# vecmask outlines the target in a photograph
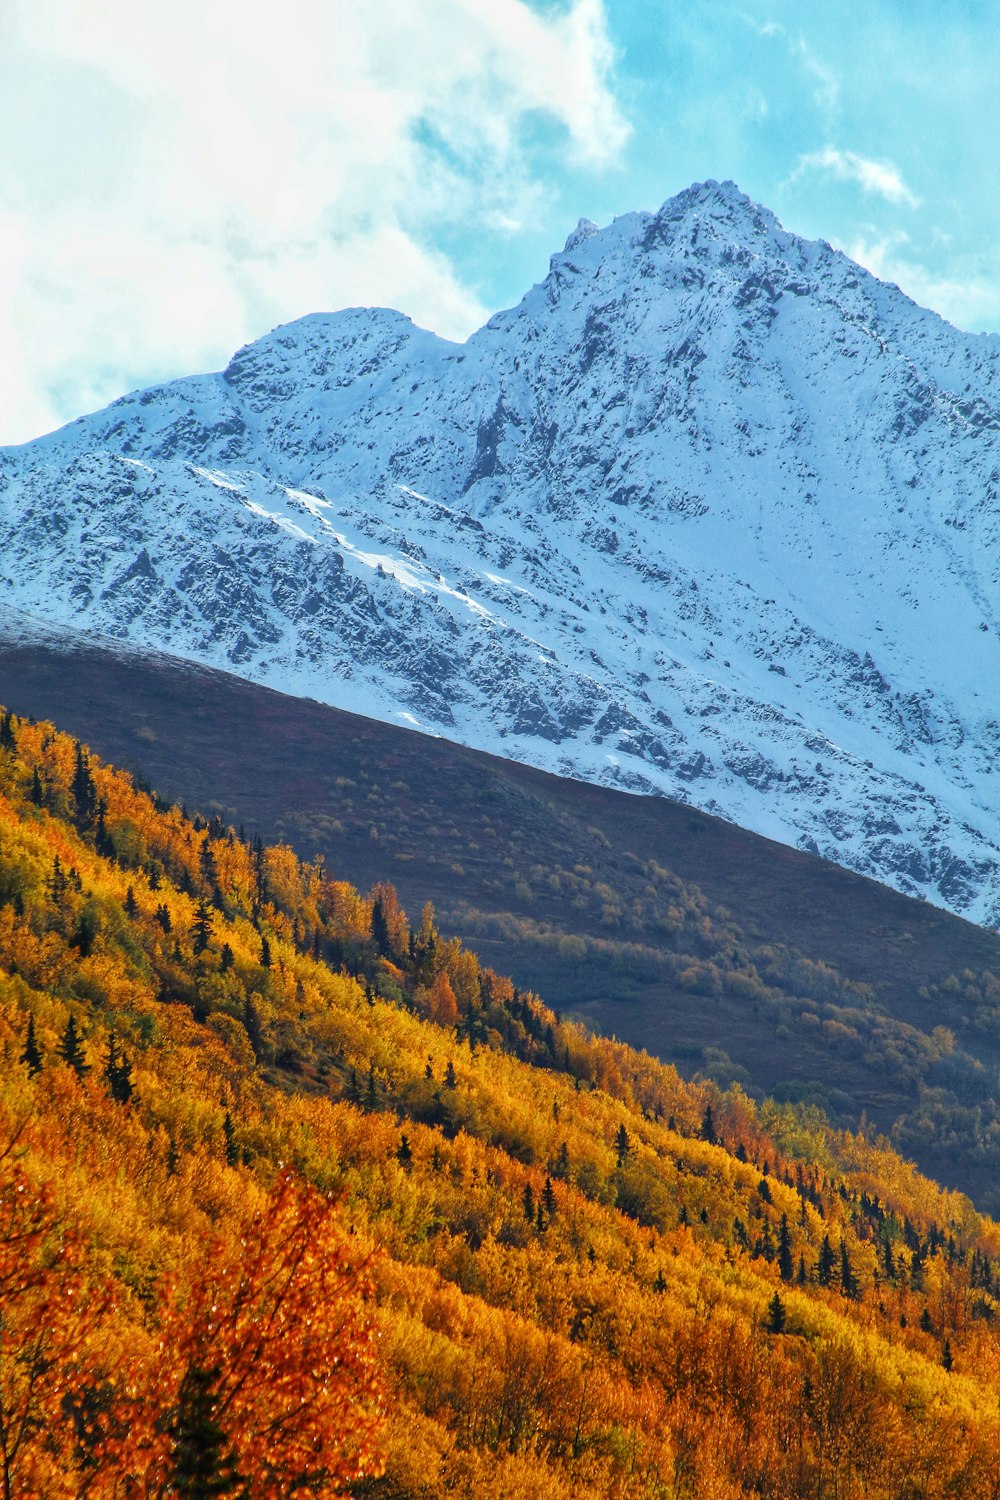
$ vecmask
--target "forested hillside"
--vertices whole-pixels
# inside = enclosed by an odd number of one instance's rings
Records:
[[[0,695],[21,714],[53,717],[110,761],[147,777],[169,797],[313,859],[319,851],[339,874],[363,888],[390,877],[412,913],[432,899],[440,925],[521,986],[539,990],[550,1005],[675,1065],[685,1077],[698,1073],[754,1094],[817,1104],[841,1128],[881,1130],[934,1179],[970,1194],[981,1209],[1000,1216],[1000,934],[665,798],[631,796],[545,773],[182,663],[54,636],[46,645],[5,627],[0,609]]]
[[[5,1496],[353,1495],[393,1500],[445,1497],[620,1497],[993,1496],[1000,1494],[996,1277],[1000,1230],[960,1195],[939,1190],[884,1146],[833,1130],[803,1105],[754,1105],[738,1088],[681,1079],[671,1067],[571,1024],[438,931],[431,906],[410,922],[388,883],[363,896],[325,866],[167,805],[48,725],[4,714],[0,725],[0,1486]]]

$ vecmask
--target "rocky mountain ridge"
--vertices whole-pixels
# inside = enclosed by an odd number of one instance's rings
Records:
[[[600,230],[582,221],[539,285],[459,347],[391,312],[363,308],[302,319],[239,351],[225,371],[143,391],[22,449],[0,450],[0,603],[31,617],[236,671],[257,681],[587,780],[679,798],[990,924],[1000,921],[997,770],[1000,608],[1000,339],[961,334],[827,247],[795,238],[731,184],[706,183]]]

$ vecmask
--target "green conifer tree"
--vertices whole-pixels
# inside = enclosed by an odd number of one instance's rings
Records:
[[[26,1066],[30,1077],[34,1077],[42,1071],[43,1064],[40,1050],[37,1043],[34,1019],[32,1014],[29,1019],[24,1048],[20,1056],[20,1062]]]
[[[203,899],[198,902],[194,920],[192,924],[192,943],[193,951],[196,956],[206,951],[209,945],[212,935],[212,920],[210,910]]]
[[[843,1295],[855,1300],[859,1294],[859,1284],[851,1266],[845,1242],[841,1238],[840,1245],[840,1282]]]
[[[223,1121],[223,1130],[225,1145],[225,1154],[227,1165],[234,1168],[240,1162],[240,1153],[236,1138],[235,1126],[229,1111],[226,1110]]]
[[[766,1326],[768,1332],[774,1334],[780,1334],[784,1332],[786,1324],[786,1311],[785,1306],[779,1294],[776,1291],[768,1307],[768,1318]]]
[[[226,1496],[249,1500],[249,1491],[237,1468],[235,1456],[224,1431],[218,1423],[216,1389],[220,1371],[191,1366],[186,1373],[180,1390],[177,1410],[171,1428],[172,1441],[170,1493],[186,1500],[212,1500]]]
[[[71,1014],[68,1019],[66,1027],[58,1049],[59,1054],[63,1061],[82,1079],[90,1069],[83,1051],[75,1017]]]
[[[794,1275],[794,1266],[790,1233],[786,1214],[782,1213],[779,1229],[778,1251],[777,1255],[779,1272],[783,1281],[791,1282]]]
[[[98,798],[87,755],[80,743],[76,741],[75,750],[75,766],[72,787],[77,825],[82,831],[91,828],[97,811]]]
[[[124,1105],[129,1103],[133,1096],[134,1090],[132,1079],[132,1066],[124,1050],[119,1048],[113,1035],[108,1036],[108,1054],[105,1062],[104,1073],[112,1098],[117,1102]]]
[[[835,1256],[828,1235],[824,1234],[819,1254],[817,1269],[817,1280],[821,1286],[829,1286],[832,1280],[835,1263]]]
[[[546,1216],[550,1220],[554,1217],[556,1210],[556,1201],[551,1179],[546,1176],[541,1199],[542,1204]]]

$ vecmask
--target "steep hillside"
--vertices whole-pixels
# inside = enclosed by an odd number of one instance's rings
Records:
[[[226,371],[142,392],[25,448],[0,453],[0,590],[15,608],[231,670],[272,685],[549,769],[627,790],[665,793],[985,922],[1000,921],[995,753],[998,731],[1000,345],[960,334],[824,245],[795,238],[730,184],[706,183],[600,230],[582,223],[523,302],[456,347],[419,330],[398,313],[359,309],[307,318],[239,351]]]
[[[995,1493],[998,1474],[997,1227],[882,1148],[829,1130],[813,1112],[752,1104],[738,1091],[683,1083],[674,1071],[619,1044],[590,1038],[437,933],[430,908],[411,926],[385,885],[365,899],[324,869],[159,804],[52,728],[3,714],[0,720],[0,1267],[6,1321],[0,1351],[0,1477],[8,1495],[226,1494],[438,1497],[778,1497],[899,1495],[917,1474],[924,1500]]]
[[[864,1119],[894,1137],[933,1177],[970,1193],[981,1207],[1000,1213],[1000,937],[866,880],[664,799],[641,798],[567,780],[275,693],[215,672],[185,669],[167,658],[128,658],[95,648],[66,650],[0,646],[0,688],[17,711],[53,716],[112,759],[141,771],[163,793],[269,839],[286,837],[304,860],[319,854],[355,884],[392,879],[410,910],[432,899],[441,925],[525,987],[541,989],[551,1004],[676,1065],[684,1073],[741,1081],[748,1090],[819,1103],[838,1124],[854,1128]]]

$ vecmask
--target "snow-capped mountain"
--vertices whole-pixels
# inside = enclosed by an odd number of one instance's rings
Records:
[[[731,184],[706,183],[601,229],[582,221],[540,284],[460,346],[433,336],[394,311],[365,309],[304,318],[239,351],[226,370],[137,393],[24,448],[0,450],[0,602],[31,617],[223,667],[281,689],[414,727],[576,777],[682,799],[986,922],[1000,923],[1000,654],[1000,338],[963,335],[829,248],[794,237]]]

